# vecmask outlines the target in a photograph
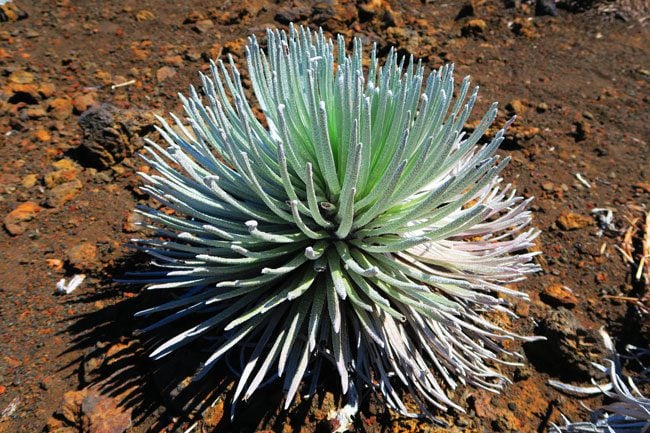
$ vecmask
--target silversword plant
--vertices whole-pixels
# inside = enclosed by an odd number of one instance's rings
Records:
[[[463,130],[478,95],[467,78],[454,88],[453,66],[445,66],[426,76],[421,62],[399,58],[392,49],[382,65],[373,46],[369,61],[364,61],[361,40],[354,39],[350,54],[342,37],[335,43],[320,31],[291,27],[289,31],[268,30],[266,51],[251,36],[246,51],[249,75],[260,112],[253,111],[234,61],[211,63],[211,76],[201,75],[202,94],[192,87],[188,98],[181,96],[187,118],[174,117],[174,126],[160,119],[164,147],[149,141],[146,159],[155,174],[142,174],[147,192],[172,212],[144,207],[139,209],[158,229],[156,238],[135,240],[136,245],[153,256],[161,271],[148,275],[149,290],[172,290],[181,297],[138,313],[142,316],[160,315],[149,331],[183,318],[197,321],[150,354],[158,359],[202,336],[217,338],[196,378],[206,375],[218,361],[233,352],[244,359],[232,401],[247,399],[265,383],[278,377],[283,378],[288,408],[306,377],[312,382],[300,392],[313,393],[323,362],[330,363],[339,374],[342,393],[355,400],[359,385],[374,387],[390,407],[405,415],[430,414],[432,407],[461,409],[447,394],[462,383],[498,392],[507,379],[493,367],[496,362],[511,362],[517,355],[503,348],[502,341],[521,337],[502,328],[499,321],[513,315],[506,298],[527,296],[506,286],[537,270],[528,249],[538,233],[529,227],[528,203],[498,176],[509,160],[494,154],[504,137],[504,128],[485,144],[479,142],[498,112],[494,103],[471,134]],[[407,407],[402,398],[404,390],[412,395],[419,407]]]

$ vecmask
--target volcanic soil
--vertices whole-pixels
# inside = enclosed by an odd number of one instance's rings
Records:
[[[520,319],[492,318],[521,334],[547,336],[547,342],[508,345],[522,354],[522,366],[502,367],[512,381],[499,396],[464,386],[450,392],[465,410],[436,414],[450,426],[446,430],[425,421],[402,418],[388,411],[377,397],[363,389],[361,409],[353,427],[358,432],[544,432],[563,415],[575,421],[589,416],[581,404],[598,408],[600,397],[586,399],[562,393],[547,384],[552,379],[585,386],[598,372],[590,365],[607,355],[598,329],[605,328],[622,352],[627,344],[647,347],[650,337],[648,315],[643,314],[647,281],[635,279],[637,268],[616,247],[638,264],[643,244],[643,223],[650,204],[650,37],[642,22],[650,9],[644,1],[606,3],[573,1],[552,6],[493,0],[461,1],[266,1],[56,0],[22,1],[3,4],[0,27],[0,208],[0,370],[0,432],[118,433],[169,432],[329,432],[328,413],[342,404],[333,375],[326,374],[314,400],[300,400],[287,412],[281,411],[282,388],[272,385],[239,409],[232,424],[227,400],[232,391],[230,369],[224,362],[206,382],[190,383],[191,374],[205,355],[199,342],[166,362],[154,363],[145,355],[163,335],[136,335],[145,322],[133,318],[133,313],[160,300],[163,294],[144,293],[138,286],[116,284],[126,273],[147,267],[147,258],[125,246],[131,238],[148,235],[133,210],[137,204],[154,204],[141,190],[137,172],[147,170],[139,157],[145,137],[160,142],[154,115],[182,112],[177,93],[200,84],[198,72],[207,70],[209,60],[228,55],[244,70],[246,37],[252,33],[263,39],[265,27],[287,27],[289,22],[323,28],[328,35],[360,36],[367,45],[377,43],[382,57],[394,45],[400,54],[421,57],[429,70],[453,61],[458,80],[468,74],[482,89],[469,129],[493,100],[501,102],[497,127],[513,115],[518,116],[500,152],[513,159],[503,176],[525,196],[533,196],[534,226],[542,230],[537,247],[542,271],[516,286],[532,299],[513,306]],[[56,295],[57,281],[85,274],[83,283],[70,294]]]

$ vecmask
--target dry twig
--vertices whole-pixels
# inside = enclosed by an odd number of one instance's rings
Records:
[[[621,246],[614,246],[621,254],[626,262],[630,265],[634,280],[641,284],[642,292],[639,298],[629,298],[636,299],[639,307],[646,313],[650,311],[650,295],[648,288],[650,285],[650,212],[645,212],[645,219],[641,223],[639,218],[628,219],[629,225],[624,234]],[[621,300],[628,301],[627,297],[611,297]]]

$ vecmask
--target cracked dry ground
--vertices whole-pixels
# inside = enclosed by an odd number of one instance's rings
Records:
[[[625,22],[600,13],[596,7],[579,10],[560,9],[557,17],[536,15],[533,6],[510,6],[499,1],[455,2],[309,2],[119,1],[24,0],[15,5],[28,14],[6,14],[10,21],[0,23],[0,216],[5,220],[0,236],[0,432],[182,432],[193,426],[195,431],[327,431],[326,414],[340,403],[335,386],[326,379],[315,400],[298,402],[288,414],[279,410],[282,390],[272,386],[240,410],[233,426],[222,401],[200,409],[201,400],[229,390],[228,367],[210,382],[189,386],[187,380],[201,355],[195,347],[166,363],[152,364],[143,353],[152,341],[138,339],[132,331],[140,325],[131,315],[153,301],[134,287],[116,286],[111,280],[143,265],[146,260],[123,247],[130,237],[141,236],[133,206],[149,201],[138,189],[137,171],[143,169],[137,155],[146,136],[158,141],[153,115],[181,111],[176,94],[199,82],[197,71],[206,69],[208,59],[230,53],[241,66],[246,35],[293,21],[378,43],[382,53],[392,44],[402,53],[422,57],[430,69],[454,61],[458,78],[468,74],[482,87],[477,113],[495,99],[503,103],[497,125],[516,113],[517,120],[500,152],[513,158],[505,175],[525,196],[534,196],[535,225],[544,231],[539,240],[541,272],[518,286],[531,296],[531,302],[514,305],[521,318],[507,325],[522,334],[545,334],[549,342],[519,348],[525,365],[507,369],[513,381],[500,396],[461,387],[453,395],[468,412],[440,414],[454,432],[543,432],[563,414],[576,421],[587,416],[580,402],[596,408],[599,398],[580,400],[560,393],[545,384],[551,378],[584,385],[594,373],[588,366],[603,355],[597,329],[604,326],[622,349],[627,344],[648,345],[648,320],[627,300],[639,296],[644,288],[630,276],[630,268],[615,248],[624,238],[615,230],[602,230],[590,210],[610,207],[615,229],[625,230],[649,208],[650,188],[648,169],[650,50],[649,32],[633,20]],[[366,394],[355,429],[366,432],[437,432],[433,425],[390,415],[376,398]],[[70,295],[54,296],[56,282],[79,273],[88,275],[81,287]],[[194,396],[200,408],[187,412]]]

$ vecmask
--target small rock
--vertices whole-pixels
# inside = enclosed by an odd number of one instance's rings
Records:
[[[45,186],[50,189],[62,184],[75,180],[80,171],[80,167],[74,162],[67,157],[52,164],[55,170],[46,174],[44,177]]]
[[[470,418],[460,414],[456,416],[454,420],[454,425],[463,429],[469,428],[470,424]]]
[[[506,140],[517,146],[522,146],[522,142],[523,143],[541,133],[541,129],[537,127],[533,127],[525,125],[520,125],[516,124],[509,128],[506,134]]]
[[[72,160],[68,158],[64,158],[59,160],[52,163],[51,165],[57,170],[75,170],[79,171],[80,169],[79,165],[75,162]]]
[[[131,211],[126,217],[122,227],[123,231],[127,233],[134,233],[142,230],[142,227],[138,224],[144,221],[144,219],[142,215],[138,213]]]
[[[195,31],[200,34],[206,33],[207,32],[214,27],[214,23],[212,20],[208,19],[202,19],[204,20],[197,21],[193,27],[191,28]]]
[[[190,49],[185,53],[183,57],[187,60],[191,62],[197,62],[202,59],[201,58],[201,52],[194,49]]]
[[[118,176],[124,176],[126,172],[127,168],[122,165],[115,165],[111,167],[111,170]]]
[[[517,301],[519,302],[515,302],[514,307],[515,307],[514,311],[517,316],[524,318],[529,316],[530,312],[530,304],[531,303],[527,302]]]
[[[24,113],[31,119],[36,119],[44,117],[48,114],[47,113],[44,108],[40,106],[35,106],[37,107],[29,107],[24,110]]]
[[[119,405],[119,400],[103,394],[93,388],[86,388],[79,391],[70,391],[65,393],[63,399],[61,412],[64,419],[70,424],[79,428],[85,433],[122,433],[131,427],[131,409],[127,409]]]
[[[63,261],[59,259],[53,258],[51,258],[46,260],[47,265],[49,266],[57,272],[63,270]]]
[[[201,52],[197,50],[191,49],[184,54],[185,59],[192,62],[197,62],[197,61],[201,60]]]
[[[393,13],[391,6],[385,0],[375,0],[367,2],[357,2],[357,12],[360,22],[367,22],[375,19],[382,20],[391,20],[391,17],[385,15],[389,13]],[[326,12],[326,6],[324,5],[318,8]],[[335,12],[332,8],[329,13],[333,14]],[[386,27],[391,27],[390,25]]]
[[[468,399],[471,408],[480,419],[486,419],[492,412],[493,405],[490,402],[491,396],[484,393],[477,393]]]
[[[553,284],[545,288],[540,294],[540,298],[546,303],[553,306],[562,306],[568,308],[572,308],[576,306],[578,302],[578,298],[563,285],[558,283],[557,284]]]
[[[97,182],[102,183],[108,183],[112,182],[113,178],[113,172],[110,170],[104,170],[102,171],[98,171],[94,176],[94,178]]]
[[[492,420],[490,424],[494,432],[498,433],[515,431],[516,430],[511,419],[505,415],[499,414],[496,418]]]
[[[224,12],[214,13],[211,16],[220,24],[227,25],[231,25],[241,23],[244,18],[250,14],[250,11],[246,8],[232,9],[232,8]]]
[[[36,174],[30,173],[32,174],[28,174],[24,177],[23,178],[21,182],[22,186],[27,189],[31,188],[37,184],[38,180],[38,176]]]
[[[242,38],[237,39],[226,42],[223,46],[223,54],[231,54],[236,57],[237,57],[244,53],[244,49],[246,45],[246,41]]]
[[[92,383],[97,377],[103,361],[103,356],[94,356],[87,354],[83,361],[81,365],[82,369],[82,373],[83,383],[88,384]]]
[[[34,135],[37,140],[41,142],[49,142],[51,139],[51,135],[48,130],[40,129],[36,131]]]
[[[543,113],[547,111],[548,111],[549,107],[547,103],[543,102],[542,102],[537,105],[536,109],[539,113]]]
[[[517,17],[512,22],[510,28],[513,33],[517,36],[524,37],[530,39],[534,38],[538,35],[533,26],[533,20],[529,19]]]
[[[215,429],[224,417],[224,403],[223,399],[219,399],[219,401],[215,405],[208,408],[203,412],[203,417],[204,425],[210,430]]]
[[[469,1],[464,4],[459,11],[455,18],[456,21],[460,20],[464,18],[471,17],[475,16],[475,10],[474,5],[472,1]]]
[[[8,82],[18,84],[30,84],[34,82],[34,77],[32,73],[22,70],[18,70],[10,74],[8,78]]]
[[[4,360],[8,366],[12,368],[16,368],[22,365],[22,361],[18,359],[9,356],[5,356],[4,359]]]
[[[140,22],[142,21],[146,21],[151,20],[155,18],[155,14],[152,12],[148,10],[139,10],[135,15],[135,19]]]
[[[84,242],[74,246],[68,250],[67,259],[68,263],[76,270],[80,271],[91,270],[95,268],[98,262],[98,248],[94,243],[88,242]]]
[[[184,62],[183,63],[183,58],[179,55],[175,55],[173,56],[168,56],[163,58],[163,62],[169,65],[178,67],[182,67]]]
[[[183,23],[186,24],[193,24],[198,22],[199,21],[204,20],[207,18],[205,14],[200,11],[196,10],[192,10],[194,11],[190,11],[188,15],[185,19]]]
[[[570,212],[564,212],[558,217],[557,221],[557,225],[563,230],[567,231],[579,229],[587,227],[593,224],[593,220],[591,218],[578,214]]]
[[[12,104],[26,103],[27,104],[37,104],[40,96],[39,92],[39,88],[34,84],[29,84],[9,83],[5,88],[6,93],[12,95],[8,98],[8,102]]]
[[[558,12],[556,7],[555,0],[536,0],[535,7],[535,14],[538,16],[557,16]]]
[[[25,31],[25,37],[29,39],[31,39],[36,38],[40,36],[40,33],[35,30],[31,28],[30,28]]]
[[[31,202],[26,202],[19,205],[5,217],[4,222],[5,228],[10,234],[15,236],[24,233],[27,229],[27,223],[33,219],[42,209],[42,208],[35,203]]]
[[[0,172],[0,195],[5,193],[10,194],[16,190],[17,186],[20,182],[20,178],[16,174],[10,173],[4,173]]]
[[[650,182],[637,182],[633,184],[634,189],[635,188],[643,191],[646,193],[650,193]]]
[[[74,109],[77,114],[81,114],[82,113],[92,106],[96,104],[96,94],[91,92],[89,93],[84,93],[76,95],[72,100],[72,104]]]
[[[72,427],[68,427],[64,426],[64,422],[61,420],[53,416],[52,416],[46,421],[45,431],[52,433],[75,433],[78,431]]]
[[[591,127],[589,123],[583,120],[581,120],[575,123],[575,132],[574,137],[576,142],[583,141],[589,138],[591,134]]]
[[[300,21],[308,17],[307,10],[302,8],[292,7],[284,7],[279,9],[274,18],[278,23],[286,25]]]
[[[64,120],[68,118],[72,113],[73,107],[72,103],[69,99],[65,98],[57,98],[49,102],[48,107],[49,112],[52,117],[58,120]]]
[[[0,5],[0,22],[6,22],[22,20],[28,18],[28,13],[17,6],[14,2],[10,1],[11,2],[5,2]]]
[[[310,16],[310,23],[316,26],[321,26],[325,31],[346,33],[343,29],[347,29],[357,18],[361,19],[361,12],[358,7],[353,6],[354,2],[350,2],[346,5],[341,2],[327,1],[329,2],[317,2],[311,7]],[[366,3],[365,5],[375,9],[383,27],[400,27],[402,23],[399,13],[395,12],[387,2],[383,0],[374,0],[372,5]]]
[[[525,103],[518,99],[515,99],[511,101],[506,105],[506,108],[511,115],[517,114],[518,115],[524,113],[525,109]]]
[[[377,16],[378,11],[376,6],[374,6],[371,1],[370,3],[361,3],[358,5],[359,11],[359,21],[366,22],[371,20]]]
[[[461,30],[461,35],[465,37],[480,36],[484,35],[487,30],[487,23],[481,19],[476,18],[468,20],[462,27]]]
[[[174,77],[176,74],[176,69],[170,66],[166,66],[159,68],[156,72],[156,78],[158,82],[162,82],[169,78]]]
[[[81,190],[83,186],[82,182],[78,179],[74,179],[73,181],[61,184],[55,187],[48,192],[46,202],[48,206],[55,208],[60,207],[77,196]]]
[[[56,86],[52,83],[46,82],[42,83],[38,86],[38,93],[44,98],[49,98],[53,96],[56,90]]]
[[[554,190],[555,186],[552,182],[544,182],[542,185],[542,189],[547,192],[551,192]]]
[[[83,390],[81,391],[69,391],[64,394],[60,412],[63,417],[68,423],[73,424],[77,422],[78,413],[82,402],[87,392],[88,391]]]
[[[107,71],[101,70],[97,70],[94,74],[95,77],[100,83],[104,85],[108,85],[113,83],[113,78],[111,73]]]
[[[513,377],[515,381],[521,381],[529,379],[533,374],[532,368],[528,365],[523,365],[515,368],[514,374]]]
[[[39,388],[41,388],[43,390],[47,390],[51,387],[52,379],[51,377],[46,377],[44,378],[39,383]]]
[[[91,107],[80,116],[78,121],[83,131],[83,139],[79,149],[88,163],[100,169],[108,168],[129,156],[144,145],[142,137],[154,130],[153,126],[154,118],[151,112],[135,110],[121,110],[109,104],[102,104]]]
[[[559,376],[563,380],[570,378],[577,381],[592,377],[598,380],[604,376],[602,372],[593,367],[591,363],[602,359],[607,354],[596,326],[584,327],[573,312],[563,307],[555,309],[551,309],[542,319],[536,331],[537,335],[544,335],[548,340],[524,344],[528,358],[538,369]]]
[[[221,57],[223,50],[223,46],[218,43],[214,43],[208,50],[204,55],[208,60],[211,59],[218,59]]]

